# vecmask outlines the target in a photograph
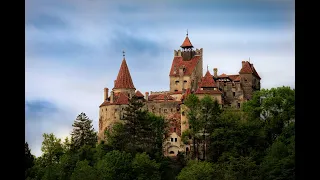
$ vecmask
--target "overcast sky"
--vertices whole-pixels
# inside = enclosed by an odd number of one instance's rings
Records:
[[[176,1],[162,0],[157,1],[137,0],[133,2],[120,0],[115,1],[107,0],[27,0],[26,5],[25,27],[26,37],[26,48],[25,52],[26,64],[26,140],[29,144],[34,155],[41,156],[42,133],[54,133],[57,137],[64,138],[71,132],[73,122],[77,115],[84,111],[93,121],[94,127],[98,131],[98,107],[103,101],[103,88],[107,87],[112,90],[122,59],[122,49],[126,51],[126,59],[135,87],[143,93],[147,91],[160,91],[169,90],[169,72],[173,57],[173,51],[179,49],[186,35],[187,28],[190,39],[195,48],[203,48],[204,54],[204,72],[208,64],[211,74],[214,67],[218,68],[218,74],[237,74],[241,67],[241,61],[250,59],[261,77],[262,88],[269,88],[281,86],[295,86],[295,43],[294,0],[216,0],[212,1],[192,0]]]

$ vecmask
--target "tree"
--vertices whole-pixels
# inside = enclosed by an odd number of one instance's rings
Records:
[[[51,166],[52,164],[56,164],[58,163],[60,158],[64,153],[63,144],[62,146],[61,139],[55,137],[55,136],[53,133],[49,134],[44,133],[43,135],[44,139],[42,143],[42,145],[41,149],[43,153],[41,158],[44,164],[42,165],[47,166]]]
[[[284,128],[282,133],[275,141],[272,145],[267,151],[267,155],[264,158],[264,160],[261,165],[261,169],[260,169],[263,179],[269,180],[273,179],[282,180],[291,179],[295,179],[295,123],[293,122]]]
[[[97,141],[97,136],[96,132],[95,132],[92,124],[92,120],[91,120],[87,117],[85,113],[81,112],[77,117],[72,126],[73,126],[73,130],[71,134],[72,144],[74,149],[78,149],[83,146],[86,145],[92,146],[93,147],[96,145]]]
[[[99,179],[117,180],[121,179],[122,180],[129,180],[133,179],[132,174],[132,168],[131,164],[132,160],[132,157],[130,153],[122,152],[116,150],[108,153],[97,163],[96,167],[99,174]]]
[[[30,169],[31,168],[34,166],[35,157],[31,154],[31,149],[30,151],[29,146],[27,142],[25,142],[25,178],[27,178],[29,176],[30,172],[29,173]]]
[[[98,176],[97,170],[94,168],[90,166],[88,161],[84,160],[85,161],[81,161],[77,162],[76,167],[74,170],[70,179],[73,180],[78,180],[82,179],[89,180],[95,180],[99,179]]]
[[[214,176],[214,170],[212,164],[206,161],[202,162],[191,160],[186,167],[182,169],[177,178],[179,180],[212,180]]]
[[[133,176],[134,174],[135,179],[140,180],[159,180],[161,179],[161,175],[159,171],[160,165],[155,160],[151,160],[149,156],[145,153],[137,153],[135,157],[132,162]]]

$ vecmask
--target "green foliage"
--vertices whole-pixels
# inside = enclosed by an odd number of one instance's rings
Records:
[[[76,167],[74,170],[70,179],[73,180],[78,180],[82,179],[89,180],[97,180],[98,178],[98,173],[96,169],[91,166],[90,166],[88,161],[84,160],[85,161],[81,161],[77,162]]]
[[[50,165],[58,163],[61,156],[63,155],[64,151],[61,139],[55,137],[55,135],[51,133],[52,134],[48,134],[44,133],[43,135],[44,139],[42,143],[42,145],[41,149],[43,153],[42,159],[44,167],[45,166],[50,166]]]
[[[66,138],[64,142],[52,134],[45,134],[41,149],[43,153],[40,157],[35,158],[31,153],[27,143],[25,143],[25,179],[32,180],[61,180],[80,179],[113,180],[143,180],[154,179],[177,180],[189,179],[250,180],[261,179],[270,180],[278,180],[295,179],[295,106],[294,101],[295,91],[287,87],[281,87],[268,90],[265,89],[255,93],[252,99],[244,104],[243,109],[220,109],[218,102],[207,96],[201,99],[191,93],[185,101],[186,113],[191,128],[182,133],[182,141],[186,144],[192,142],[191,155],[191,161],[189,156],[185,157],[185,152],[179,152],[176,158],[162,157],[164,136],[168,131],[168,125],[165,119],[143,110],[143,103],[134,96],[126,109],[124,122],[114,124],[112,129],[105,132],[107,140],[97,145],[96,133],[92,127],[92,121],[82,112],[75,121],[71,139]],[[201,152],[204,152],[204,161],[198,161]],[[263,101],[259,100],[264,97]]]
[[[99,179],[117,180],[121,179],[122,180],[129,180],[133,179],[132,174],[132,165],[131,167],[132,157],[130,153],[129,153],[117,151],[112,151],[108,153],[98,162],[96,167],[99,173]]]
[[[214,171],[212,164],[209,162],[200,162],[192,160],[188,162],[188,164],[179,174],[177,178],[179,180],[200,180],[198,179],[205,180],[212,180]]]
[[[154,160],[151,160],[149,156],[145,153],[141,153],[143,154],[136,154],[136,155],[132,162],[133,177],[138,180],[159,180],[161,179],[161,175],[159,171],[160,166],[161,165]]]
[[[92,120],[91,120],[87,117],[85,113],[80,113],[77,117],[72,126],[73,126],[73,130],[71,134],[72,145],[75,150],[78,149],[84,145],[95,146],[97,142],[97,136],[96,132],[95,132],[92,124]]]

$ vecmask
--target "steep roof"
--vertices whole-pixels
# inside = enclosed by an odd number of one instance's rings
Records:
[[[239,73],[251,73],[253,74],[260,79],[261,79],[259,75],[255,69],[253,65],[254,64],[249,63],[251,62],[245,61]]]
[[[225,78],[229,76],[224,73],[219,76],[217,77]]]
[[[114,93],[114,99],[113,103],[110,103],[110,101],[104,101],[99,107],[110,105],[121,105],[128,104],[129,102],[129,98],[127,94],[123,92],[117,92],[119,93]]]
[[[137,91],[136,91],[135,95],[138,97],[144,97],[144,96],[139,90]]]
[[[240,81],[242,79],[240,78],[242,77],[238,76],[232,81]]]
[[[121,64],[119,72],[116,80],[115,83],[114,89],[135,89],[127,64],[125,59],[124,58]]]
[[[178,56],[174,57],[171,68],[169,75],[170,76],[179,76],[179,67],[185,66],[185,70],[184,75],[191,75],[193,71],[198,63],[200,59],[200,56],[196,55],[191,60],[187,61],[183,61],[183,58],[180,56]],[[176,70],[176,74],[175,72]]]
[[[207,71],[204,77],[203,76],[199,84],[199,87],[217,87],[217,86],[214,80],[212,75],[211,75],[209,71]]]
[[[184,41],[180,47],[185,48],[190,48],[194,46],[192,45],[190,40],[187,35]]]
[[[181,100],[183,100],[187,98],[191,93],[190,87],[189,89],[188,87],[183,95],[182,94]]]

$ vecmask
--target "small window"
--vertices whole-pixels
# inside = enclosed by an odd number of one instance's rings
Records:
[[[180,82],[178,80],[174,82],[177,84]]]
[[[171,112],[173,112],[173,109],[171,107]]]
[[[175,142],[177,142],[177,138],[175,138]]]
[[[173,142],[173,138],[171,138],[171,142]]]
[[[187,80],[184,80],[184,83],[187,83]]]
[[[183,110],[182,112],[182,116],[185,116],[185,112]]]
[[[235,92],[233,92],[233,96],[235,96]]]
[[[189,129],[192,129],[192,126],[189,126]]]
[[[174,151],[171,151],[168,153],[173,154],[174,154]]]
[[[242,107],[241,106],[239,102],[238,104],[238,108]]]
[[[161,108],[159,108],[159,113],[161,113]]]
[[[165,114],[167,111],[167,109],[164,109]]]
[[[178,90],[173,90],[176,92],[178,92]]]
[[[104,110],[107,111],[107,108]]]
[[[103,108],[102,111],[103,113]]]
[[[174,128],[174,132],[176,132],[176,128]]]

